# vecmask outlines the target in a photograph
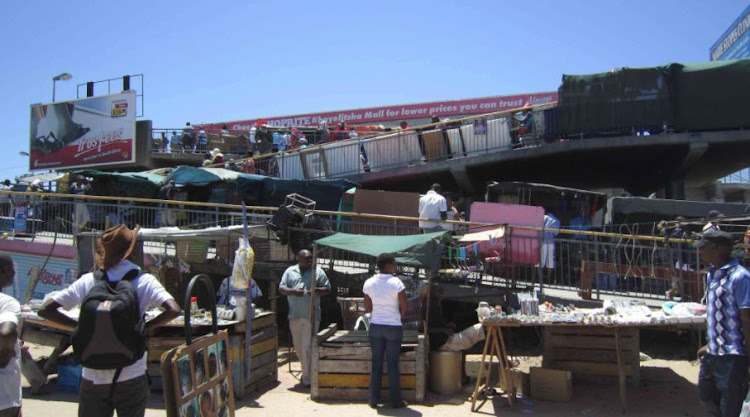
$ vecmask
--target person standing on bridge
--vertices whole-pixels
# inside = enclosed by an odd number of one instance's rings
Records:
[[[438,183],[434,183],[429,191],[419,199],[419,226],[423,233],[428,232],[443,231],[442,225],[436,221],[447,219],[447,201],[441,194],[441,185]]]

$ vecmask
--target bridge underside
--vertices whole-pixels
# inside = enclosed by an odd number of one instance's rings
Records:
[[[538,182],[585,189],[600,188],[624,188],[635,195],[646,195],[662,188],[705,185],[750,165],[750,131],[676,133],[641,137],[633,136],[574,140],[558,143],[547,143],[540,146],[426,163],[421,165],[355,175],[348,178],[361,184],[366,188],[392,190],[426,190],[432,182],[440,182],[445,188],[480,197],[487,181],[517,181]]]

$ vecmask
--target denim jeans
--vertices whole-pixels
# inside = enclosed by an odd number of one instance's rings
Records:
[[[387,360],[389,400],[391,404],[398,404],[402,402],[401,394],[399,364],[401,344],[403,337],[403,333],[402,326],[395,326],[371,324],[369,330],[369,339],[372,351],[371,366],[371,372],[369,392],[369,403],[375,404],[380,402],[381,387],[382,383],[384,356]]]
[[[699,399],[710,415],[716,417],[739,416],[743,401],[747,392],[748,358],[743,355],[725,355],[721,356],[711,355],[706,355],[701,359],[698,384]]]

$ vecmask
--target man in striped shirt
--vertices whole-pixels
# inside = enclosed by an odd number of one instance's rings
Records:
[[[739,415],[747,390],[748,364],[749,364],[746,337],[750,332],[750,273],[731,256],[734,242],[731,234],[718,230],[707,230],[697,244],[701,259],[712,266],[707,277],[706,299],[707,307],[707,344],[698,353],[701,358],[698,386],[699,398],[711,416],[735,417]]]

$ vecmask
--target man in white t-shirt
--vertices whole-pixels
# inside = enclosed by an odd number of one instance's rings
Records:
[[[106,271],[106,279],[113,283],[121,280],[131,270],[138,269],[140,275],[132,280],[138,299],[141,315],[151,306],[160,306],[165,310],[145,325],[145,332],[169,322],[180,314],[180,308],[173,298],[153,275],[141,272],[139,267],[128,259],[132,253],[137,239],[138,227],[133,230],[124,225],[118,225],[109,229],[98,239],[94,258],[97,268]],[[111,417],[116,409],[118,417],[144,415],[149,389],[146,373],[146,353],[132,365],[123,367],[112,391],[111,389],[116,370],[83,368],[78,416],[83,417]],[[86,296],[95,284],[93,272],[84,275],[68,287],[54,296],[38,313],[43,318],[74,329],[78,323],[58,310],[59,306],[67,310],[82,304]]]
[[[18,340],[18,315],[20,311],[19,302],[9,295],[0,293],[0,417],[16,417],[20,415],[21,407],[21,385],[20,346]],[[0,255],[0,289],[11,286],[15,275],[13,260],[7,255]]]
[[[427,193],[420,198],[419,203],[419,226],[423,232],[442,231],[442,227],[439,222],[429,220],[447,220],[447,204],[446,200],[441,194],[441,185],[435,182]]]

